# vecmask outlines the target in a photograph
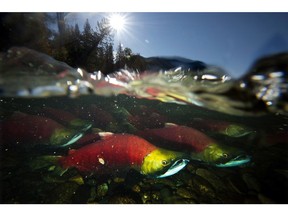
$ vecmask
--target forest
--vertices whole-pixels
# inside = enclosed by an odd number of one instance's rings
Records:
[[[111,73],[120,69],[125,68],[145,70],[145,62],[139,53],[134,53],[129,47],[123,47],[121,43],[114,45],[114,31],[109,25],[108,19],[104,18],[97,22],[96,26],[91,26],[87,18],[81,31],[78,24],[70,25],[65,21],[65,13],[0,13],[0,51],[3,52],[14,46],[24,46],[42,52],[51,56],[60,61],[62,61],[75,68],[79,67],[89,72],[100,71],[105,74]]]

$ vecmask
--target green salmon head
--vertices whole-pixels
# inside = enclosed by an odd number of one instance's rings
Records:
[[[69,126],[75,129],[79,129],[80,130],[85,131],[89,130],[92,126],[92,123],[86,121],[81,119],[75,119],[69,122]]]
[[[170,176],[178,172],[186,166],[189,161],[186,156],[182,153],[163,149],[156,149],[149,154],[145,157],[141,167],[141,174],[149,176],[159,178]]]
[[[191,159],[195,159],[209,164],[212,164],[218,167],[229,167],[238,166],[247,163],[251,160],[251,157],[249,156],[243,151],[237,148],[225,145],[215,144],[210,144],[206,149],[199,153],[192,153],[191,155]]]
[[[256,132],[246,127],[240,125],[232,124],[228,126],[222,133],[228,136],[233,137],[240,137],[245,136],[249,134]]]
[[[61,147],[70,145],[74,143],[78,140],[83,136],[83,132],[79,132],[75,130],[69,129],[57,129],[50,138],[50,144],[53,146],[57,146]]]

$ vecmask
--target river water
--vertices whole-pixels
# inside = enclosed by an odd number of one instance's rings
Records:
[[[220,68],[208,65],[204,70],[190,70],[183,64],[169,70],[147,71],[142,72],[126,69],[107,75],[97,72],[90,74],[80,69],[75,69],[44,54],[25,48],[14,47],[1,55],[0,103],[1,125],[1,192],[1,203],[102,203],[143,203],[172,204],[223,203],[258,204],[287,203],[288,154],[287,149],[288,138],[287,95],[287,53],[266,57],[255,62],[250,71],[240,79],[235,80]],[[143,170],[147,155],[153,155],[149,150],[142,159],[138,151],[145,152],[146,148],[140,137],[149,142],[153,147],[177,153],[177,159],[173,158],[167,168],[148,175]],[[69,169],[54,159],[70,155],[75,158],[74,151],[82,152],[75,163],[69,162]],[[223,149],[227,152],[220,154],[228,160],[209,159],[201,153],[213,145],[217,142],[217,150],[208,152],[214,157]],[[107,146],[112,135],[116,137],[110,150],[104,147],[98,151],[100,145]],[[94,143],[95,155],[82,149]],[[126,146],[118,151],[112,149],[119,143]],[[130,157],[136,158],[142,166],[138,166]],[[124,143],[120,141],[123,135],[128,135]],[[163,153],[167,164],[169,153]],[[84,160],[91,170],[81,165]],[[136,141],[129,141],[132,136],[138,137]],[[94,164],[93,157],[97,157],[99,163]],[[157,156],[151,161],[159,161]],[[172,164],[180,168],[175,170]]]

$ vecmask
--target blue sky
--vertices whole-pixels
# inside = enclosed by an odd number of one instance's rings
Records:
[[[158,13],[146,12],[144,13],[119,13],[126,17],[125,31],[121,31],[115,37],[115,46],[120,42],[126,47],[131,48],[133,52],[138,53],[145,57],[158,56],[179,56],[195,60],[199,60],[209,64],[213,64],[222,67],[235,78],[239,77],[244,74],[258,57],[279,52],[288,51],[288,13],[208,13],[192,12],[188,13],[178,12],[164,12]],[[96,21],[104,17],[109,15],[109,13],[71,13],[66,18],[71,23],[77,23],[82,26],[87,17],[92,27],[96,25]]]

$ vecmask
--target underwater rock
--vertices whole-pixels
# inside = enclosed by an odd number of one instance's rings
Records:
[[[88,199],[87,200],[87,204],[91,204],[95,203],[95,200],[97,196],[97,192],[96,187],[92,186],[94,187],[90,187],[90,195]]]
[[[206,180],[203,178],[199,176],[195,175],[196,176],[191,176],[191,180],[188,183],[188,184],[191,188],[197,192],[197,194],[198,194],[203,197],[209,197],[209,199],[215,198],[216,195],[215,190],[211,184]]]
[[[162,200],[166,200],[164,199],[172,195],[172,191],[171,188],[170,188],[166,186],[164,187],[160,190],[160,195]]]
[[[152,203],[151,198],[151,197],[150,193],[146,192],[145,192],[141,194],[141,197],[143,204],[148,204]]]
[[[276,202],[263,194],[259,193],[261,194],[258,194],[258,198],[261,202],[263,204],[276,204]]]
[[[95,198],[95,187],[91,187],[91,186],[85,184],[78,187],[75,193],[75,196],[73,196],[73,203],[78,204],[84,204],[91,203]]]
[[[132,190],[124,186],[121,186],[114,189],[109,197],[107,203],[112,204],[141,204],[143,203],[141,195],[132,191]],[[105,202],[106,204],[106,201]]]
[[[121,183],[125,182],[125,178],[115,177],[113,180],[113,182],[117,183]]]
[[[286,177],[284,178],[288,179],[288,170],[280,169],[275,169],[275,172],[280,175]]]
[[[193,204],[197,203],[198,197],[195,192],[194,192],[189,188],[182,187],[173,191],[170,188],[166,187],[160,191],[162,202],[165,204]]]
[[[242,176],[243,181],[245,182],[248,188],[249,189],[251,190],[259,193],[261,191],[261,187],[258,181],[257,180],[252,174],[248,173],[244,173]]]
[[[225,185],[221,179],[217,175],[210,171],[206,169],[200,168],[199,167],[196,171],[196,173],[199,177],[200,176],[206,180],[218,191],[225,191],[226,186]]]
[[[47,198],[47,200],[45,200],[45,203],[56,204],[69,204],[73,203],[73,195],[74,197],[79,186],[78,184],[72,182],[68,182],[66,183],[60,184],[57,186],[52,190]]]
[[[132,187],[132,191],[137,192],[135,193],[140,193],[141,191],[141,187],[139,185],[135,185],[133,186]]]
[[[160,191],[157,191],[152,190],[148,191],[145,191],[145,192],[141,194],[142,202],[145,204],[158,204],[162,203],[161,199],[161,195]]]
[[[182,197],[183,198],[188,199],[192,199],[197,200],[197,196],[196,193],[191,190],[191,188],[181,187],[179,188],[177,188],[176,193],[178,195]]]
[[[182,171],[178,173],[174,176],[173,181],[175,185],[176,188],[187,185],[187,184],[191,178],[191,174],[186,170]]]
[[[108,192],[109,188],[107,183],[104,183],[100,185],[99,184],[96,191],[97,197],[104,197]]]
[[[79,175],[72,176],[71,178],[64,176],[60,176],[53,174],[55,173],[51,173],[47,172],[49,173],[43,173],[41,176],[43,181],[49,183],[64,183],[70,181],[68,182],[73,182],[78,184],[79,185],[83,185],[84,183],[83,177]]]
[[[191,199],[187,199],[174,195],[169,197],[165,200],[165,202],[163,203],[168,204],[196,204],[197,202],[195,200]]]
[[[118,196],[113,196],[113,197],[109,199],[108,203],[111,204],[137,204],[137,202],[131,197],[127,195],[126,196],[124,195],[116,195]]]
[[[44,204],[48,194],[55,188],[56,184],[46,184],[45,182],[41,181],[41,177],[36,173],[26,172],[19,175],[16,170],[16,172],[11,172],[9,179],[3,180],[1,179],[1,188],[0,190],[1,194],[0,199],[1,203],[12,204],[12,203],[19,204]],[[2,169],[0,173],[0,179],[2,176]]]
[[[163,186],[167,186],[171,188],[173,188],[175,185],[173,181],[169,178],[161,178],[157,179],[153,178],[147,178],[143,180],[144,185],[143,186],[145,189],[145,185],[149,187],[156,188],[162,188]]]
[[[249,196],[247,194],[244,200],[244,204],[261,204],[261,203],[257,196]]]
[[[198,167],[197,165],[192,163],[188,163],[186,167],[187,171],[188,171],[193,174],[195,174]]]
[[[246,194],[248,191],[248,189],[245,183],[242,179],[237,176],[229,176],[227,180],[228,186],[230,186],[232,190],[240,194]]]

